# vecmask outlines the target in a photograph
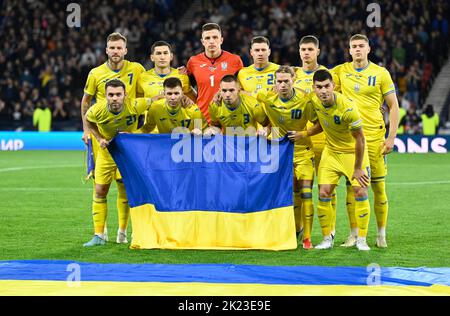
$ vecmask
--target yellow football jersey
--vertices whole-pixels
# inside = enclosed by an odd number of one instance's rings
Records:
[[[252,96],[256,96],[259,91],[266,91],[270,90],[273,86],[275,82],[275,72],[280,66],[277,64],[270,62],[266,67],[261,69],[255,68],[255,64],[243,68],[239,71],[238,76],[238,80],[243,90],[250,92]]]
[[[348,62],[337,66],[332,70],[336,73],[338,80],[337,85],[340,86],[341,92],[348,98],[352,99],[356,103],[364,125],[364,131],[367,138],[372,139],[383,137],[385,133],[385,126],[383,116],[380,109],[384,101],[384,97],[389,94],[395,93],[395,86],[389,73],[386,69],[371,62],[363,69],[354,69],[352,62]]]
[[[335,104],[328,107],[324,106],[319,98],[313,93],[311,93],[311,100],[313,104],[315,112],[326,136],[326,145],[329,150],[339,153],[355,153],[355,141],[351,133],[351,131],[359,129],[362,127],[362,120],[359,114],[358,109],[354,102],[341,94],[342,93],[335,92]]]
[[[320,64],[317,69],[313,71],[305,71],[300,67],[296,69],[295,75],[294,88],[302,89],[307,93],[313,92],[313,78],[315,71],[323,69],[330,71],[333,77],[333,80],[336,81],[336,76],[333,71],[331,71],[325,67]],[[311,137],[312,144],[322,148],[325,143],[325,133],[320,133]],[[309,122],[308,128],[313,125]]]
[[[232,109],[227,106],[223,101],[220,106],[214,102],[210,104],[208,109],[210,116],[212,122],[220,123],[223,129],[223,131],[226,135],[226,127],[242,127],[244,130],[251,126],[252,126],[256,132],[258,119],[260,123],[262,118],[257,117],[255,112],[255,108],[260,106],[257,100],[250,96],[244,94],[240,94],[240,103],[236,108]]]
[[[300,67],[297,68],[295,72],[294,88],[302,89],[303,90],[307,93],[309,93],[313,91],[313,78],[315,71],[323,69],[328,70],[327,68],[321,65],[319,65],[319,66],[316,70],[312,71],[305,71]]]
[[[107,62],[91,70],[88,76],[84,90],[84,93],[95,97],[96,102],[103,101],[106,99],[105,92],[105,85],[107,81],[112,79],[117,78],[124,82],[126,86],[126,91],[128,98],[136,98],[137,82],[140,74],[145,71],[144,67],[140,63],[124,60],[124,65],[120,70],[116,71],[110,69]]]
[[[138,117],[147,110],[148,110],[152,102],[150,98],[139,98],[135,99],[125,98],[123,110],[119,113],[115,114],[109,111],[106,100],[98,102],[90,108],[87,113],[87,119],[89,122],[96,123],[101,134],[106,139],[112,139],[119,132],[136,132],[138,125]]]
[[[173,129],[180,127],[185,127],[192,131],[195,128],[203,129],[205,125],[205,121],[200,110],[197,105],[193,105],[188,108],[184,108],[180,106],[173,108],[166,104],[166,99],[162,99],[153,103],[151,108],[147,114],[146,123],[143,128],[146,132],[150,132],[157,126],[159,134],[167,134],[172,133]],[[200,120],[201,124],[200,126],[195,125],[194,120]]]
[[[272,126],[272,138],[280,138],[285,136],[288,131],[302,131],[306,130],[307,121],[313,122],[317,120],[311,101],[310,96],[294,89],[294,94],[290,100],[282,100],[277,93],[270,91],[266,93],[262,92],[258,93],[257,98],[261,105],[260,109],[256,108],[255,112],[259,113],[263,109],[266,116],[269,120]],[[295,142],[295,148],[296,152],[303,150],[311,147],[311,142],[309,138]]]
[[[137,89],[138,93],[151,98],[161,94],[163,94],[163,84],[164,80],[171,77],[175,77],[181,80],[182,85],[183,93],[189,93],[192,89],[189,81],[189,77],[186,75],[179,74],[178,70],[174,68],[171,68],[171,72],[165,75],[161,75],[156,73],[154,68],[151,69],[140,74],[138,81],[138,85]]]

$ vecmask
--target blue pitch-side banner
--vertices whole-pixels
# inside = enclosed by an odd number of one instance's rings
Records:
[[[82,135],[82,132],[11,132],[0,132],[0,150],[3,151],[32,150],[84,150],[85,146],[81,139]]]
[[[81,140],[82,132],[50,132],[46,133],[32,132],[0,132],[0,151],[33,150],[84,150],[85,146]],[[427,137],[419,135],[400,135],[396,137],[394,150],[400,153],[427,153],[431,152],[438,153],[448,153],[450,150],[450,135],[440,135]]]
[[[400,153],[448,153],[450,150],[450,136],[448,135],[427,136],[415,135],[398,135],[394,143],[394,150]]]

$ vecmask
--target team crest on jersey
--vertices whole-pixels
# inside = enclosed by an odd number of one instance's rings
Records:
[[[214,66],[210,66],[209,69],[211,72],[215,71],[216,69],[216,67]]]
[[[222,70],[225,71],[228,69],[228,63],[226,62],[222,62],[221,65]]]
[[[360,86],[357,82],[354,87],[355,92],[359,92],[360,90]]]
[[[279,116],[278,120],[280,124],[281,123],[284,123],[285,119],[283,116]]]

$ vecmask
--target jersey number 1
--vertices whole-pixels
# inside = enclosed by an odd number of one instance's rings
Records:
[[[210,83],[211,87],[214,87],[214,75],[211,75],[210,78]]]

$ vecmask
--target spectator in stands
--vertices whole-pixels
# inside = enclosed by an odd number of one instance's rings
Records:
[[[417,106],[419,105],[419,91],[421,84],[421,77],[415,64],[410,67],[410,68],[408,73],[406,77],[407,85],[408,100],[413,103]]]
[[[413,104],[411,104],[407,112],[407,113],[402,119],[398,125],[403,126],[405,134],[419,134],[420,132],[420,123],[421,119],[417,113],[416,112],[416,106]]]
[[[58,96],[54,98],[53,102],[53,107],[52,116],[53,120],[57,121],[61,121],[65,120],[69,118],[68,115],[67,111],[64,109],[64,105],[63,100],[59,97]]]
[[[436,135],[438,133],[439,123],[439,116],[434,112],[433,105],[429,104],[428,104],[425,109],[422,115],[421,114],[422,127],[422,131],[423,135],[428,136]]]
[[[402,106],[400,106],[399,109],[399,125],[397,131],[397,135],[403,135],[404,133],[404,125],[402,124],[403,120],[407,113],[404,107]],[[386,122],[386,119],[385,120]]]
[[[406,93],[403,93],[401,97],[400,105],[402,106],[399,106],[405,110],[405,115],[408,108],[409,110],[410,105],[410,102],[409,101]]]
[[[49,132],[51,129],[52,115],[50,110],[47,106],[45,102],[40,102],[39,101],[38,106],[34,112],[33,117],[33,124],[38,131],[41,132]]]

